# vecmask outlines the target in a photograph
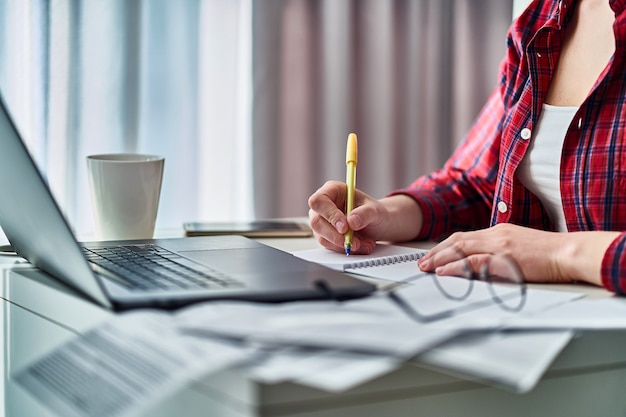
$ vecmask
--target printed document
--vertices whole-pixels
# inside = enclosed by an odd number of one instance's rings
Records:
[[[131,416],[178,390],[195,377],[229,367],[250,357],[251,350],[217,339],[202,339],[187,337],[177,332],[172,325],[171,316],[165,313],[151,311],[127,313],[92,330],[57,349],[18,374],[15,379],[44,404],[61,417],[110,417]]]

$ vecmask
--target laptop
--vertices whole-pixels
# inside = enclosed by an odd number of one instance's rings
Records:
[[[365,296],[375,291],[375,286],[340,272],[298,258],[290,254],[241,236],[215,236],[123,241],[77,242],[38,168],[20,137],[0,93],[0,225],[15,251],[36,267],[102,305],[113,310],[125,310],[135,308],[175,308],[197,302],[211,300],[243,300],[267,302],[278,302],[313,299],[345,299]]]

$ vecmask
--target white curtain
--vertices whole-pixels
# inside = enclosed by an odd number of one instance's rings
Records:
[[[113,152],[139,152],[165,155],[166,165],[157,228],[179,228],[185,220],[294,216],[305,215],[307,196],[327,179],[343,179],[346,135],[352,130],[359,135],[360,159],[357,185],[377,197],[441,165],[461,138],[496,82],[497,67],[505,48],[505,33],[512,15],[512,0],[29,0],[0,0],[0,88],[26,141],[66,215],[80,234],[93,230],[86,176],[86,154]]]
[[[179,228],[184,220],[245,218],[252,216],[250,159],[250,56],[251,0],[128,1],[124,0],[0,0],[0,89],[32,154],[45,174],[60,205],[79,233],[89,233],[93,226],[86,177],[85,155],[96,153],[137,152],[165,155],[166,164],[157,228]]]

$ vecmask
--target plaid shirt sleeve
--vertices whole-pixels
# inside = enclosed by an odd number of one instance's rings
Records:
[[[536,129],[542,105],[560,54],[562,36],[572,15],[574,0],[535,1],[513,24],[509,32],[506,57],[500,69],[500,85],[492,94],[464,141],[440,170],[416,180],[408,187],[391,193],[411,196],[421,208],[425,220],[417,239],[441,239],[456,231],[474,230],[505,222],[546,230],[555,230],[539,198],[523,186],[515,174],[517,167],[524,156],[530,141],[523,135]],[[626,66],[626,0],[610,0],[616,19],[613,27],[616,38],[616,51],[611,61],[579,109],[567,132],[561,158],[561,194],[568,231],[588,231],[601,230],[622,232],[606,251],[602,260],[601,275],[604,288],[626,296],[626,85],[624,76]]]
[[[417,240],[432,239],[440,239],[458,230],[472,230],[489,226],[498,164],[503,107],[499,87],[491,95],[465,139],[446,163],[443,168],[428,175],[418,178],[408,188],[396,191],[390,194],[404,194],[413,197],[423,211],[424,223]]]
[[[602,283],[605,288],[620,295],[626,295],[626,233],[622,233],[619,237],[614,240],[605,253],[602,263],[601,270]]]

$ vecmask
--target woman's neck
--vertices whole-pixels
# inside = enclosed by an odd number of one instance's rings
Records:
[[[576,9],[572,18],[567,27],[558,64],[546,97],[546,103],[561,106],[579,106],[584,100],[614,53],[615,43],[613,24],[615,17],[608,0],[580,0],[574,4]]]

